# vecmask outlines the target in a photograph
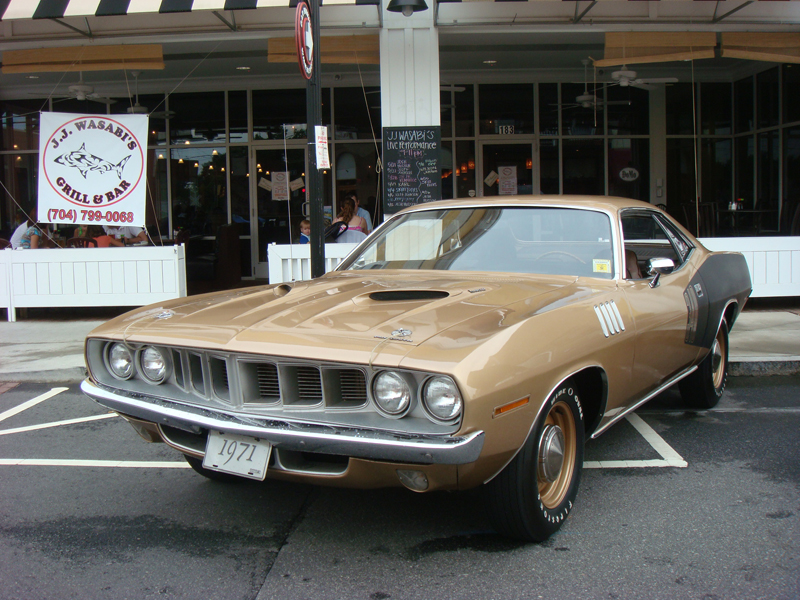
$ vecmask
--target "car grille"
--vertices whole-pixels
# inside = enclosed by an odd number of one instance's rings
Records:
[[[104,386],[144,398],[163,398],[185,404],[262,417],[286,418],[350,426],[389,427],[396,431],[419,433],[452,433],[458,429],[460,423],[441,424],[430,419],[420,401],[416,400],[403,418],[385,417],[376,407],[370,392],[371,378],[382,369],[366,366],[313,360],[177,347],[158,346],[171,360],[171,370],[163,383],[157,385],[144,379],[137,368],[131,378],[121,381],[110,373],[105,357],[107,347],[114,342],[91,338],[87,343],[87,360],[93,377]],[[413,390],[420,390],[430,374],[413,371],[403,371]],[[144,344],[128,344],[134,353],[138,353]]]

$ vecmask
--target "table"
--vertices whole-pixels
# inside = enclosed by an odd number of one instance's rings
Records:
[[[724,219],[729,222],[733,235],[737,236],[754,233],[751,231],[742,231],[743,227],[742,221],[745,216],[752,220],[752,224],[756,234],[760,233],[762,229],[762,218],[765,214],[778,211],[771,209],[738,209],[734,210],[726,209],[717,209],[718,227]]]

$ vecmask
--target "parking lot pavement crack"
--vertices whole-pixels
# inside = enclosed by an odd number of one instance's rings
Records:
[[[277,561],[283,548],[288,542],[291,536],[304,520],[307,513],[313,503],[319,496],[319,489],[313,486],[309,490],[296,514],[286,523],[285,527],[276,529],[273,538],[277,547],[270,565],[265,571],[263,580],[255,600],[259,598],[274,565]]]

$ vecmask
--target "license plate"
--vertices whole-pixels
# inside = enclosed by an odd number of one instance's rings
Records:
[[[213,431],[208,434],[206,450],[202,466],[208,469],[263,481],[266,475],[267,467],[271,451],[271,444],[263,440],[240,435]]]

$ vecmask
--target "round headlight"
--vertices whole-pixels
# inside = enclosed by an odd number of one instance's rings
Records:
[[[157,348],[152,346],[148,346],[142,350],[140,358],[141,371],[145,378],[151,382],[155,383],[159,383],[163,382],[167,374],[167,361],[162,351]]]
[[[125,380],[130,378],[133,373],[133,359],[132,354],[128,347],[121,343],[115,343],[109,348],[107,358],[108,366],[112,374],[117,378]]]
[[[386,371],[379,374],[375,379],[373,386],[373,395],[377,405],[384,412],[392,416],[398,416],[405,412],[409,407],[411,400],[411,391],[408,385],[402,377],[398,374],[393,372]]]
[[[461,414],[463,403],[457,388],[453,380],[448,377],[436,376],[428,380],[424,386],[423,395],[423,403],[430,415],[437,420],[446,421],[451,421],[456,418]]]

